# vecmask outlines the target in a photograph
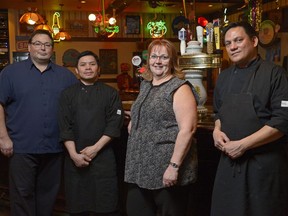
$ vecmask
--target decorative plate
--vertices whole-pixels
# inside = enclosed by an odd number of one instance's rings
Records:
[[[259,31],[259,44],[263,47],[267,47],[272,45],[275,40],[276,36],[275,25],[273,21],[269,20],[266,20],[261,23]]]
[[[77,62],[77,58],[80,53],[75,49],[69,49],[65,51],[62,57],[63,66],[66,67],[76,67]]]

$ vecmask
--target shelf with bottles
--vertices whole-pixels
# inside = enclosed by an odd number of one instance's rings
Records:
[[[0,71],[7,65],[8,65],[10,61],[9,54],[9,38],[8,19],[8,11],[7,9],[3,9],[1,10],[0,11]]]
[[[0,29],[7,29],[8,31],[8,11],[6,10],[0,10]]]

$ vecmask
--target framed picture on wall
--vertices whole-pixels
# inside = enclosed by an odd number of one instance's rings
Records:
[[[101,74],[117,74],[118,72],[118,64],[117,49],[99,49],[100,67],[101,67],[100,70]]]
[[[89,27],[89,23],[87,21],[83,20],[66,20],[65,23],[65,30],[73,37],[88,37],[89,35],[89,30],[88,32]]]
[[[134,15],[127,15],[126,18],[126,34],[140,34],[140,16]]]

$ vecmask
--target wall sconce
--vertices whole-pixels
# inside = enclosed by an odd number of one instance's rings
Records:
[[[88,17],[89,21],[91,21],[94,28],[94,30],[96,33],[100,33],[101,35],[105,35],[110,34],[106,37],[111,38],[114,34],[119,32],[119,26],[116,25],[117,19],[116,21],[115,14],[115,9],[113,9],[113,16],[110,18],[108,18],[105,14],[105,2],[106,1],[102,0],[102,15],[99,11],[97,14],[90,14]]]
[[[28,8],[28,12],[24,13],[19,20],[20,23],[25,23],[31,25],[40,24],[44,23],[44,20],[41,15],[37,13],[37,7],[33,12],[31,8]]]

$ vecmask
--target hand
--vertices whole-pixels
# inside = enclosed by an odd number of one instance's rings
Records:
[[[71,158],[73,161],[76,167],[85,167],[89,166],[91,159],[87,156],[82,154],[78,154],[78,153],[74,155]]]
[[[11,157],[13,154],[13,143],[11,139],[9,139],[11,138],[7,136],[5,137],[0,138],[0,149],[2,154],[7,157]]]
[[[124,114],[125,119],[126,119],[130,120],[131,116],[131,111],[126,110],[125,109]]]
[[[80,151],[81,154],[88,156],[91,160],[96,157],[96,156],[98,152],[96,151],[94,146],[89,146]]]
[[[169,165],[166,170],[163,176],[163,184],[165,187],[169,187],[173,186],[177,184],[178,174],[178,170],[177,168],[173,168],[173,167]]]
[[[223,150],[230,158],[234,159],[238,158],[244,154],[246,150],[245,151],[244,145],[241,144],[241,141],[229,141],[225,146],[223,149]]]
[[[213,134],[214,143],[215,147],[219,149],[221,151],[223,151],[226,144],[226,143],[230,141],[230,140],[224,132],[223,132],[218,129],[214,129]]]
[[[129,111],[125,110],[124,113],[124,126],[128,126],[131,119],[131,111]]]

